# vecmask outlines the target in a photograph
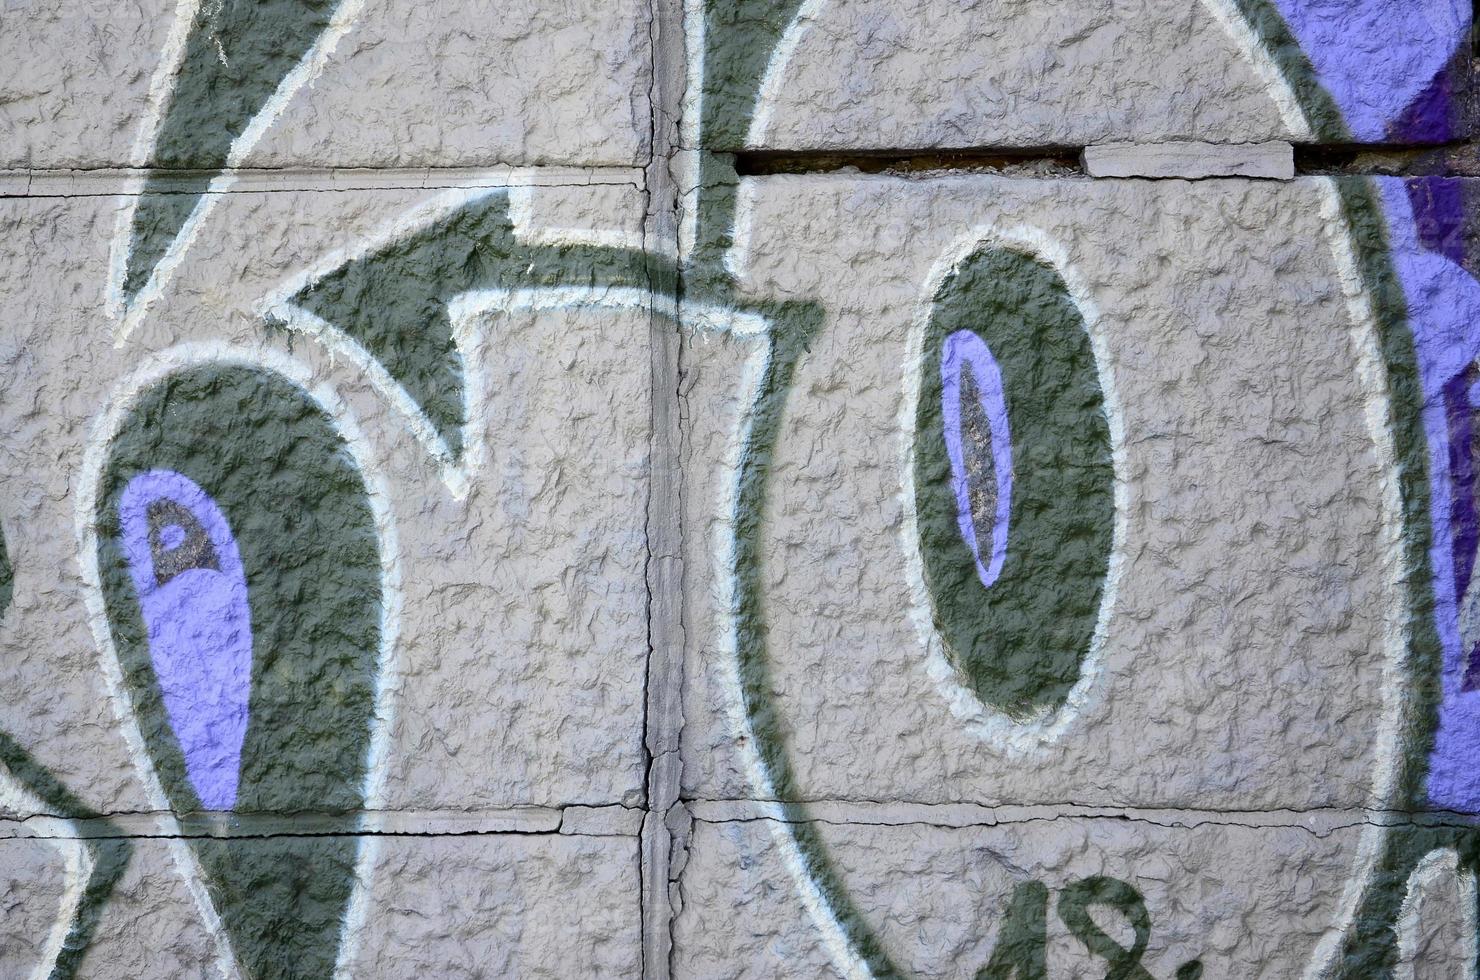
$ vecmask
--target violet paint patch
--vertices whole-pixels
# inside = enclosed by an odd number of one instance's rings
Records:
[[[1007,412],[999,367],[985,342],[970,330],[959,330],[947,337],[942,346],[941,366],[944,433],[960,534],[973,555],[978,575],[983,587],[990,587],[1000,574],[1006,558],[1012,493],[1012,454]],[[983,412],[989,422],[993,467],[996,484],[995,513],[989,562],[984,566],[971,503],[971,477],[966,464],[962,436],[962,368],[969,370]]]
[[[1480,283],[1450,257],[1425,245],[1407,186],[1401,178],[1378,179],[1388,230],[1393,266],[1403,288],[1423,393],[1422,417],[1429,469],[1430,507],[1433,534],[1429,550],[1435,622],[1443,653],[1439,718],[1429,762],[1428,798],[1436,807],[1480,813],[1480,770],[1473,762],[1480,744],[1480,693],[1465,679],[1474,673],[1472,663],[1477,640],[1474,618],[1463,616],[1467,591],[1472,591],[1477,535],[1473,474],[1470,388],[1476,379],[1476,362],[1480,355]],[[1450,195],[1430,194],[1429,201],[1453,200]]]
[[[1362,141],[1381,141],[1405,118],[1405,111],[1422,101],[1402,128],[1411,129],[1424,119],[1434,132],[1408,132],[1408,137],[1441,140],[1447,138],[1448,107],[1431,104],[1437,99],[1447,104],[1452,94],[1442,75],[1461,45],[1468,43],[1470,4],[1465,0],[1405,0],[1375,4],[1369,0],[1276,0],[1276,5],[1314,68],[1319,80],[1340,109],[1353,136]]]
[[[210,810],[230,810],[236,802],[242,748],[247,728],[252,658],[251,620],[244,571],[234,537],[219,507],[197,484],[177,472],[153,469],[130,480],[119,503],[124,550],[146,630],[149,653],[166,712],[184,758],[187,774],[203,807]]]

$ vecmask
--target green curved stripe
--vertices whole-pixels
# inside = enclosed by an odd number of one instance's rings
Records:
[[[8,554],[3,528],[0,528],[0,617],[3,617],[10,604],[13,594],[13,573]]]
[[[101,484],[99,560],[109,620],[135,712],[160,780],[187,833],[206,829],[192,812],[201,809],[166,714],[121,541],[117,502],[132,477],[152,469],[176,470],[213,497],[234,533],[246,576],[253,644],[249,721],[241,756],[237,812],[340,814],[328,828],[346,836],[239,840],[192,838],[212,898],[244,970],[251,978],[323,978],[332,975],[357,849],[355,812],[362,806],[379,653],[381,604],[379,537],[363,478],[329,418],[305,393],[278,375],[243,365],[206,365],[173,374],[142,395],[117,434]]]
[[[7,733],[0,731],[0,764],[29,792],[42,802],[51,813],[75,820],[88,820],[94,823],[93,836],[84,841],[92,866],[57,958],[49,975],[49,980],[72,980],[77,976],[84,956],[94,936],[104,908],[130,860],[133,845],[114,824],[86,805]]]
[[[798,364],[823,322],[822,309],[810,303],[763,305],[757,309],[770,319],[771,352],[753,408],[751,437],[744,453],[736,512],[736,550],[734,562],[737,592],[736,625],[738,667],[746,713],[761,761],[808,874],[853,951],[879,980],[895,980],[903,976],[854,904],[809,813],[796,782],[786,732],[781,719],[770,703],[772,688],[767,624],[763,597],[765,577],[762,537],[769,509],[771,466]]]
[[[1380,351],[1387,379],[1402,522],[1402,551],[1406,597],[1407,674],[1394,805],[1399,810],[1400,823],[1386,832],[1382,847],[1351,924],[1343,934],[1335,976],[1359,980],[1391,976],[1398,963],[1397,925],[1412,871],[1427,853],[1438,847],[1456,848],[1462,868],[1480,872],[1480,831],[1463,825],[1422,826],[1400,820],[1426,812],[1428,760],[1437,726],[1441,689],[1442,652],[1434,619],[1435,605],[1428,556],[1432,536],[1427,445],[1421,416],[1423,392],[1403,288],[1393,264],[1379,189],[1370,177],[1333,178],[1366,291],[1372,297]],[[1284,76],[1318,139],[1336,141],[1351,139],[1332,98],[1319,83],[1307,59],[1268,0],[1239,0],[1238,6]]]
[[[171,176],[149,175],[133,217],[124,293],[130,299],[144,287],[213,179],[226,165],[232,145],[326,28],[340,0],[204,0],[197,9],[185,43],[185,49],[149,162],[151,168],[193,172]]]
[[[956,668],[979,699],[1019,718],[1062,704],[1077,680],[1095,633],[1113,540],[1114,476],[1105,404],[1087,328],[1062,279],[1051,266],[1016,250],[988,246],[959,263],[938,290],[922,348],[914,466],[920,549],[936,627]],[[986,343],[999,366],[1011,435],[1013,475],[1006,561],[990,588],[983,587],[973,554],[960,533],[942,410],[941,353],[945,338],[960,330],[972,331]],[[985,556],[992,552],[989,530],[977,528]],[[963,402],[971,386],[963,379]]]
[[[1336,102],[1318,80],[1314,67],[1278,9],[1272,0],[1234,0],[1234,6],[1291,89],[1316,142],[1337,143],[1351,141],[1353,137]]]

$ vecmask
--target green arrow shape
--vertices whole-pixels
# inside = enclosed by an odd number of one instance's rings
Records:
[[[194,13],[169,101],[160,122],[149,162],[151,168],[190,173],[173,175],[150,173],[133,215],[123,291],[129,301],[146,285],[217,175],[227,166],[235,144],[278,91],[285,78],[309,55],[316,41],[328,27],[340,0],[216,0],[201,3]]]
[[[637,288],[672,294],[674,271],[641,251],[585,244],[529,245],[516,237],[506,190],[478,195],[457,205],[430,224],[394,238],[341,265],[297,290],[270,315],[291,328],[300,312],[348,338],[387,375],[424,418],[454,463],[465,454],[463,431],[467,418],[465,352],[459,344],[449,307],[457,297],[476,290],[578,287]]]

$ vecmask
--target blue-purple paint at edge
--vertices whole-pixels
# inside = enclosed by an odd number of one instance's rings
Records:
[[[1404,290],[1423,392],[1422,418],[1428,459],[1432,537],[1429,554],[1435,602],[1435,621],[1443,653],[1442,696],[1438,726],[1430,759],[1428,793],[1431,804],[1448,809],[1480,813],[1480,767],[1475,760],[1480,745],[1480,655],[1475,634],[1461,627],[1462,604],[1475,570],[1476,545],[1480,542],[1480,517],[1477,513],[1473,432],[1476,362],[1480,355],[1480,284],[1459,263],[1452,237],[1434,232],[1459,222],[1462,206],[1455,184],[1443,178],[1379,179],[1394,268]]]
[[[154,470],[135,477],[124,490],[119,505],[124,551],[145,624],[150,655],[168,719],[183,754],[188,777],[202,805],[209,810],[231,810],[236,803],[242,747],[247,729],[252,655],[251,622],[244,571],[235,539],[219,507],[196,483],[174,471]]]
[[[1452,137],[1454,86],[1447,70],[1461,45],[1468,44],[1470,0],[1276,0],[1276,5],[1312,64],[1319,80],[1337,104],[1353,136],[1361,142],[1387,139],[1443,141]]]
[[[960,330],[949,335],[942,346],[941,365],[944,432],[960,534],[973,554],[978,575],[983,587],[990,587],[999,576],[1006,558],[1012,490],[1012,453],[1006,406],[999,367],[985,342],[970,330]],[[968,367],[974,380],[980,406],[989,423],[996,491],[991,553],[985,566],[970,501],[971,475],[967,468],[961,430],[961,384],[963,367]]]

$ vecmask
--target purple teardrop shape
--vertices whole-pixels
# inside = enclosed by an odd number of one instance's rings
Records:
[[[183,755],[188,777],[202,805],[209,810],[231,810],[236,802],[242,749],[248,722],[252,648],[251,622],[244,571],[235,539],[219,507],[197,484],[175,471],[153,470],[135,477],[124,490],[119,506],[124,548],[144,622],[151,659],[167,716]]]

